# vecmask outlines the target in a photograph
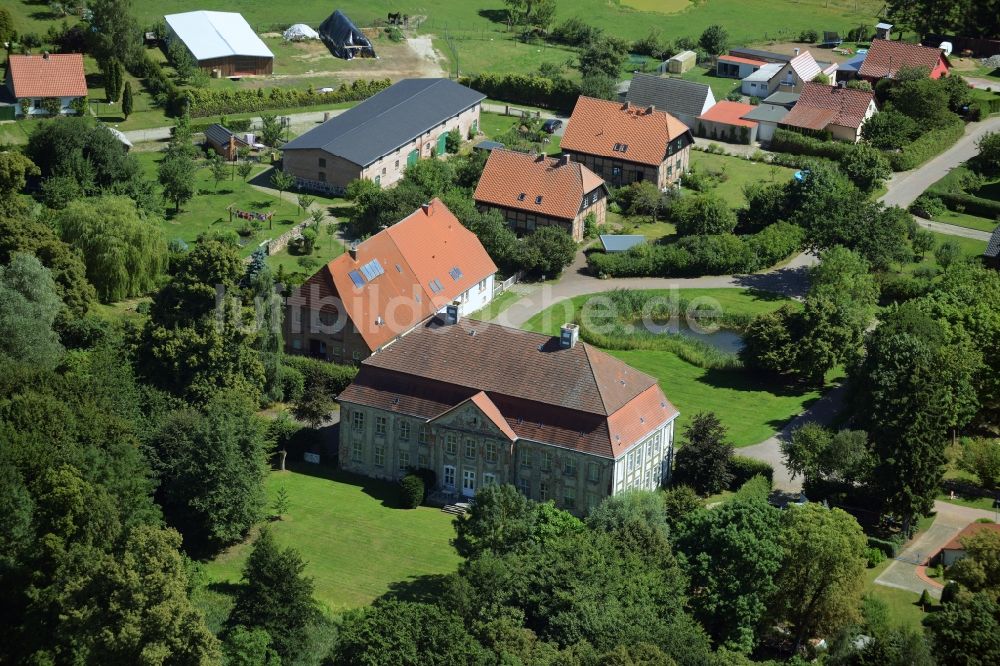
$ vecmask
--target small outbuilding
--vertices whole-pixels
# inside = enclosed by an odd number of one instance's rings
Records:
[[[102,126],[117,139],[121,144],[126,152],[128,152],[132,149],[133,145],[132,143],[125,134],[116,128],[105,125]]]
[[[236,161],[239,149],[244,147],[253,148],[252,142],[252,138],[245,135],[239,135],[220,124],[216,123],[209,126],[204,132],[207,145],[214,149],[216,153],[222,156],[228,161]]]
[[[972,523],[959,532],[954,538],[942,547],[938,554],[940,563],[947,567],[952,565],[957,561],[966,556],[965,540],[986,531],[993,531],[1000,535],[1000,524],[992,523]]]
[[[733,143],[746,144],[753,144],[757,139],[757,123],[744,117],[756,108],[752,105],[723,99],[697,118],[696,135],[709,138]]]
[[[671,57],[667,62],[667,72],[674,74],[682,74],[694,68],[697,63],[697,56],[695,52],[688,50],[677,54]]]
[[[646,238],[642,235],[634,235],[618,234],[616,235],[600,235],[600,240],[603,248],[606,253],[622,253],[632,248],[646,243]]]
[[[762,102],[760,105],[752,107],[750,111],[741,116],[741,118],[747,120],[755,122],[757,126],[756,140],[762,143],[766,143],[772,140],[775,131],[780,123],[788,113],[789,109],[781,105]]]
[[[348,60],[358,57],[364,57],[373,58],[377,57],[372,44],[362,31],[358,29],[348,17],[339,10],[335,10],[319,27],[319,35],[334,56]]]

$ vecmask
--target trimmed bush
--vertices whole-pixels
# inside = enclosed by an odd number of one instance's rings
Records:
[[[900,546],[898,543],[869,536],[867,539],[867,544],[869,548],[874,548],[879,550],[888,558],[894,558],[898,553]]]
[[[958,583],[954,581],[950,581],[944,585],[942,592],[940,602],[944,604],[952,602],[955,598],[960,589],[960,587]]]
[[[839,162],[844,156],[853,149],[854,144],[838,141],[825,141],[788,130],[780,128],[775,130],[769,149],[775,152],[790,153],[831,159]]]
[[[768,463],[744,456],[735,455],[730,458],[729,465],[729,471],[733,476],[733,480],[730,485],[730,489],[735,489],[740,487],[755,476],[763,476],[773,488],[773,479],[774,471],[772,466]]]
[[[939,196],[925,192],[918,197],[915,201],[911,203],[908,209],[911,213],[927,219],[933,219],[945,212],[946,208]]]
[[[424,498],[425,488],[423,480],[415,474],[410,473],[406,475],[400,482],[400,504],[402,508],[409,509],[415,509],[421,504]]]
[[[481,92],[491,98],[556,110],[571,111],[580,93],[579,85],[563,78],[553,79],[533,74],[487,72],[468,78],[462,78],[459,82]]]
[[[873,568],[882,562],[885,561],[886,557],[885,553],[881,549],[869,547],[866,551],[867,564],[868,568]]]
[[[304,390],[304,376],[302,372],[295,368],[284,364],[278,365],[278,382],[281,388],[284,402],[296,402],[302,397]]]
[[[949,209],[991,219],[997,219],[1000,215],[1000,201],[996,201],[979,197],[974,195],[963,193],[940,192],[934,191],[933,196],[937,198]]]
[[[342,365],[302,356],[291,355],[283,357],[285,366],[298,371],[303,377],[303,392],[323,391],[334,397],[343,391],[352,382],[358,371],[357,367],[350,365]]]

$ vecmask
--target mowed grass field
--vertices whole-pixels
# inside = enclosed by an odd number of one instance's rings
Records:
[[[758,379],[743,370],[714,370],[701,368],[686,362],[669,351],[609,351],[632,366],[657,378],[666,396],[681,411],[677,425],[682,429],[694,414],[704,411],[714,411],[728,428],[731,441],[738,447],[756,444],[771,436],[792,418],[821,396],[819,391],[796,392]],[[702,289],[654,290],[649,293],[670,298],[675,292],[678,299],[689,303],[695,299],[715,300],[725,313],[756,314],[771,311],[791,301],[780,296],[743,289]],[[561,324],[574,318],[576,313],[591,295],[585,295],[557,303],[531,318],[522,328],[533,331],[556,335]]]
[[[720,173],[725,175],[713,183],[710,191],[723,199],[732,207],[742,207],[746,201],[743,192],[744,186],[753,183],[786,182],[793,177],[795,169],[752,161],[741,158],[698,151],[691,151],[690,165],[704,174]],[[727,143],[715,142],[722,147],[727,149]]]
[[[421,577],[454,572],[460,559],[449,543],[454,534],[451,515],[430,507],[406,510],[396,508],[396,485],[348,475],[320,465],[290,464],[291,471],[271,473],[266,482],[269,501],[273,501],[281,487],[288,493],[289,507],[283,520],[268,523],[279,545],[295,547],[307,563],[305,573],[314,579],[316,597],[334,613],[366,605],[400,584],[420,584]],[[252,545],[248,542],[233,547],[205,566],[210,581],[221,583],[237,583]]]

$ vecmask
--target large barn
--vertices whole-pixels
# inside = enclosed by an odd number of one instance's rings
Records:
[[[200,68],[219,76],[269,75],[273,72],[274,55],[239,13],[211,11],[196,11],[165,16],[168,33],[168,42],[178,39],[184,44]]]

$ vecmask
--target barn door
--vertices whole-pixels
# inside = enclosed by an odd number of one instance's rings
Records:
[[[447,133],[444,133],[439,136],[437,144],[437,153],[439,156],[446,154],[447,142]]]
[[[419,151],[415,149],[410,152],[407,158],[407,166],[411,166],[417,162],[419,157]]]

